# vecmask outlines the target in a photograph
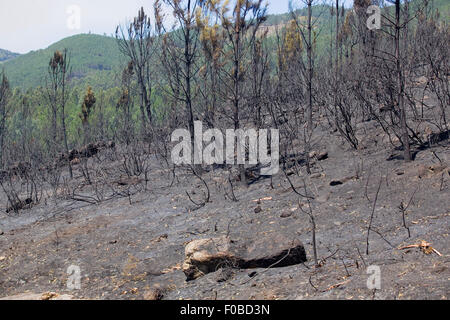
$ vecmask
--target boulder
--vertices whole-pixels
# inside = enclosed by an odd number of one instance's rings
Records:
[[[306,252],[301,242],[297,239],[290,239],[280,234],[272,234],[271,236],[255,239],[243,239],[234,241],[226,237],[195,240],[187,244],[185,248],[185,259],[182,269],[186,276],[188,281],[194,280],[207,274],[218,270],[225,267],[229,267],[243,269],[278,267],[284,267],[299,264],[307,261]]]
[[[185,248],[185,260],[183,264],[182,269],[187,278],[187,281],[194,280],[206,274],[217,271],[220,266],[227,262],[232,262],[236,261],[236,258],[230,247],[231,243],[225,236],[221,238],[215,238],[195,240],[187,244]]]

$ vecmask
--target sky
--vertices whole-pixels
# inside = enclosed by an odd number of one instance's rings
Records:
[[[0,48],[23,54],[33,50],[43,49],[66,37],[82,33],[106,34],[110,35],[115,32],[116,26],[132,19],[136,14],[139,8],[143,6],[147,12],[152,12],[153,0],[0,0]],[[289,0],[268,0],[269,6],[269,13],[284,13],[288,11]]]

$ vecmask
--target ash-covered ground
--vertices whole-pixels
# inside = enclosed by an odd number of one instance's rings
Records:
[[[211,192],[211,201],[199,209],[189,198],[199,203],[205,198],[206,188],[202,181],[184,169],[178,169],[173,186],[171,171],[163,169],[158,161],[153,162],[147,187],[138,181],[118,184],[128,190],[129,197],[114,197],[95,204],[67,199],[46,198],[38,205],[15,214],[0,213],[0,298],[33,293],[38,295],[49,292],[68,295],[77,299],[365,299],[447,299],[450,287],[449,252],[450,209],[449,202],[449,140],[418,151],[414,162],[407,163],[396,157],[402,152],[387,148],[386,138],[382,133],[366,135],[359,151],[352,151],[337,135],[324,131],[314,145],[314,151],[328,153],[328,159],[314,161],[312,176],[293,174],[289,176],[297,191],[303,191],[304,183],[315,199],[310,202],[316,225],[317,248],[320,267],[314,265],[312,239],[312,230],[307,201],[294,192],[283,171],[271,179],[260,179],[246,188],[235,182],[230,185],[228,171],[221,169],[203,173],[203,177]],[[239,269],[230,264],[188,283],[182,270],[186,244],[193,240],[225,236],[234,241],[250,241],[254,239],[276,239],[279,234],[300,240],[306,249],[307,262],[280,268]],[[81,273],[81,289],[69,291],[67,284],[70,277],[67,271],[71,265],[79,266]],[[366,282],[371,275],[366,272],[370,266],[379,266],[381,271],[381,289],[369,289]],[[91,162],[100,161],[112,168],[122,165],[101,154]],[[429,248],[399,249],[409,245],[419,244],[423,239],[443,256]],[[373,211],[373,216],[367,255],[367,232]],[[78,191],[88,194],[91,187],[86,185]],[[122,177],[110,176],[111,185]],[[231,185],[238,201],[232,201]],[[76,179],[82,180],[80,173],[76,170]]]

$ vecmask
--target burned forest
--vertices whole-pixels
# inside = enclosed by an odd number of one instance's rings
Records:
[[[271,10],[276,1],[250,0],[148,0],[143,8],[133,7],[134,17],[111,21],[109,35],[78,32],[45,49],[19,54],[0,49],[0,299],[59,300],[447,300],[449,291],[450,161],[450,28],[449,3],[441,0],[328,0],[292,0],[281,14]],[[86,21],[76,7],[71,7],[68,25]]]

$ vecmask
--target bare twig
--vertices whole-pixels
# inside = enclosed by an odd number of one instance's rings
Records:
[[[400,210],[402,214],[403,227],[407,230],[408,234],[408,238],[412,237],[411,236],[410,229],[407,225],[406,220],[406,214],[407,210],[411,204],[415,195],[418,190],[417,188],[413,193],[407,205],[406,205],[402,202],[399,207]]]
[[[366,247],[366,255],[369,255],[369,241],[370,231],[372,227],[372,224],[375,211],[376,205],[378,198],[379,193],[381,188],[382,183],[382,179],[381,177],[380,181],[375,197],[373,204],[372,211],[370,218],[370,220],[367,232]]]

